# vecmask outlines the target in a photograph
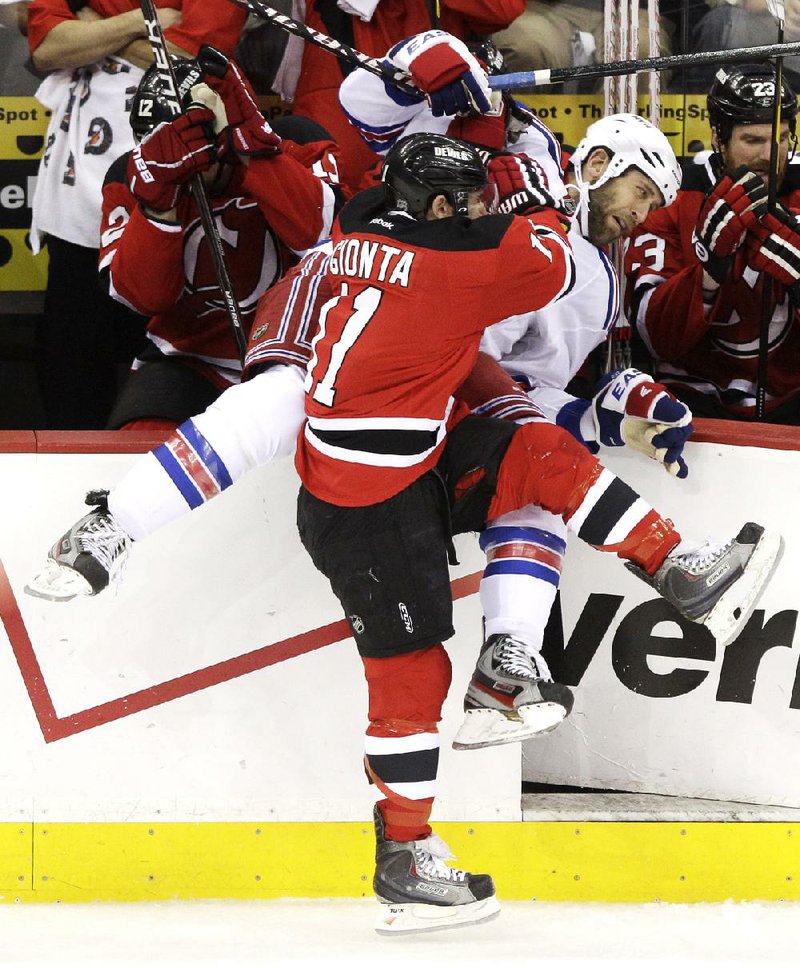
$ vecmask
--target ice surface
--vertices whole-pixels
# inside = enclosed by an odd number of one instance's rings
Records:
[[[9,968],[20,966],[112,966],[116,968],[159,968],[163,966],[233,966],[332,965],[416,968],[455,966],[531,965],[537,968],[576,968],[586,966],[714,966],[798,966],[797,940],[800,929],[800,903],[736,903],[683,905],[528,902],[505,902],[500,917],[486,924],[415,936],[384,938],[373,933],[376,905],[372,900],[282,900],[278,901],[221,901],[78,904],[25,904],[0,906],[0,965]]]

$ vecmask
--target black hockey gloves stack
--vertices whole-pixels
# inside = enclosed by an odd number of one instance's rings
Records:
[[[698,217],[693,237],[695,252],[705,271],[716,283],[721,284],[727,278],[736,253],[744,241],[746,233],[757,225],[759,217],[766,212],[767,190],[760,176],[742,166],[732,174],[723,176],[706,197]]]
[[[749,266],[759,272],[765,272],[790,290],[800,282],[800,226],[795,216],[779,205],[775,212],[766,212],[748,232],[745,241],[746,258]]]

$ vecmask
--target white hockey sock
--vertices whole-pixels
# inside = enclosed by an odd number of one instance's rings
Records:
[[[270,368],[246,383],[229,388],[203,413],[185,422],[168,441],[138,461],[109,494],[109,509],[119,525],[135,540],[140,540],[189,511],[206,503],[252,469],[293,453],[297,436],[304,420],[303,372],[295,366],[279,366]]]
[[[487,564],[480,586],[480,595],[485,621],[485,635],[506,634],[523,641],[531,654],[538,655],[542,647],[544,631],[557,592],[565,543],[566,528],[560,518],[536,508],[527,508],[504,516],[492,522],[481,535],[480,543],[487,556]]]

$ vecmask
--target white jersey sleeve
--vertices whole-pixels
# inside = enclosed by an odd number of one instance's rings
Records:
[[[339,92],[340,105],[369,148],[381,156],[385,155],[400,137],[423,131],[442,134],[453,134],[450,130],[453,119],[445,116],[435,117],[425,100],[415,100],[400,92],[377,76],[363,69],[355,69],[344,79]],[[558,202],[566,195],[561,162],[561,147],[555,135],[528,109],[520,106],[521,110],[513,125],[513,136],[509,137],[506,146],[507,150],[532,157],[541,165],[547,178],[548,190]],[[527,123],[521,123],[518,117],[525,117]]]
[[[563,391],[592,351],[603,342],[617,317],[619,302],[619,281],[610,260],[604,252],[583,238],[574,222],[569,235],[576,263],[576,284],[572,291],[563,298],[534,313],[511,317],[485,330],[480,349],[497,360],[512,377],[527,388],[529,396],[548,418],[557,423],[564,423],[564,407],[574,411],[575,398]]]

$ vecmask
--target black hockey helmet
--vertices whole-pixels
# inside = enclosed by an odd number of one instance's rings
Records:
[[[485,68],[488,75],[493,76],[501,74],[505,72],[505,63],[503,54],[489,36],[474,40],[465,43],[471,53],[478,59]]]
[[[766,124],[772,121],[774,108],[776,72],[772,63],[763,62],[737,65],[727,65],[718,69],[707,99],[710,125],[715,129],[720,143],[725,143],[730,139],[733,127],[742,124]],[[781,104],[781,118],[788,122],[791,135],[795,134],[798,104],[796,95],[784,76],[782,85]]]
[[[130,123],[137,140],[141,139],[161,123],[170,121],[175,117],[170,101],[165,92],[163,82],[156,65],[149,66],[140,81],[132,102],[130,113]],[[172,56],[172,62],[182,108],[186,109],[191,102],[191,89],[203,80],[204,72],[197,60]]]
[[[416,218],[423,218],[433,198],[437,195],[444,194],[459,214],[466,215],[468,210],[468,197],[470,193],[487,189],[489,184],[488,173],[476,148],[462,141],[436,133],[420,132],[401,139],[388,152],[383,165],[382,179],[386,186],[387,202],[391,208],[406,212]]]

